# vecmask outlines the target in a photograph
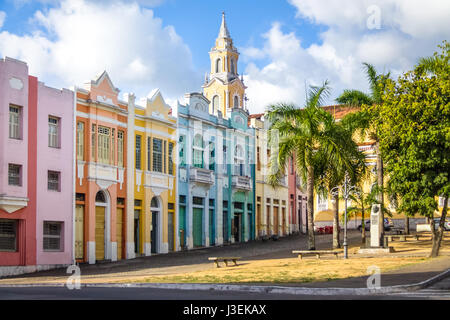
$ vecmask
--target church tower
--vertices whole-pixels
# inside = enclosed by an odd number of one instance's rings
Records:
[[[229,118],[232,108],[240,108],[244,109],[246,97],[245,92],[246,87],[243,82],[243,77],[239,78],[237,67],[238,64],[239,54],[233,43],[225,21],[225,13],[222,13],[222,20],[218,36],[214,46],[209,53],[211,62],[211,68],[210,73],[205,75],[205,83],[203,86],[204,95],[211,101],[209,113],[217,115],[219,110],[224,118]]]

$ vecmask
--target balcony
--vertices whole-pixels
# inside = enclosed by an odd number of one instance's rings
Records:
[[[245,190],[243,191],[248,191],[252,190],[252,182],[251,178],[246,176],[242,176],[234,175],[232,178],[232,187],[236,189]]]
[[[214,171],[213,171],[206,169],[195,167],[190,167],[190,181],[193,182],[208,184],[214,184],[215,177],[214,176]]]

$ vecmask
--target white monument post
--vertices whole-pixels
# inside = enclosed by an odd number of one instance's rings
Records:
[[[380,213],[381,209],[380,204],[374,204],[371,209],[370,226],[370,245],[372,248],[376,247],[380,247],[380,242],[381,232],[379,220],[380,216]]]

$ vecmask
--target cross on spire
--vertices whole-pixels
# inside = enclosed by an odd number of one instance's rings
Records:
[[[219,38],[231,38],[226,24],[225,17],[225,12],[222,12],[222,21],[219,33]]]

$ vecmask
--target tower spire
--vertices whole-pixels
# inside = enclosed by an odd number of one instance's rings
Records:
[[[222,12],[222,21],[220,29],[218,38],[231,38],[226,24],[225,17],[225,12]]]

